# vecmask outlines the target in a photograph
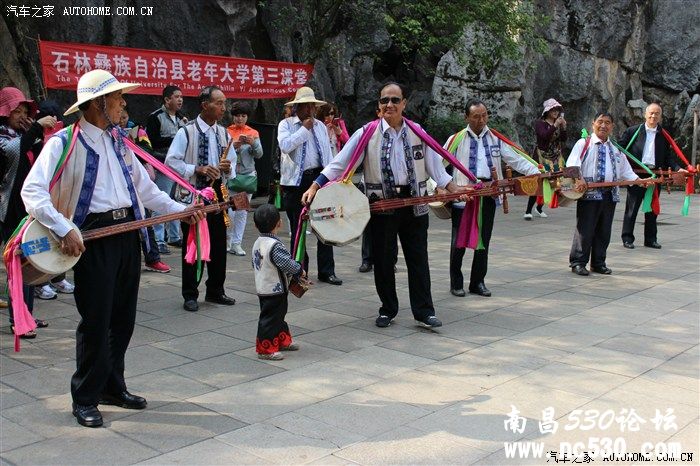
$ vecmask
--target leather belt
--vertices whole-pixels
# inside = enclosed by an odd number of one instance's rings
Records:
[[[303,171],[303,176],[308,176],[312,175],[317,176],[321,173],[322,169],[321,167],[318,167],[309,169]]]
[[[133,210],[131,207],[125,207],[100,213],[92,213],[87,215],[83,224],[83,229],[89,229],[101,226],[106,226],[127,221],[134,220],[135,218]]]

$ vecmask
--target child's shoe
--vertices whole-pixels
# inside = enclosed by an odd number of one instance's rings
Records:
[[[283,360],[284,356],[278,351],[278,352],[262,354],[264,353],[258,353],[258,357],[259,359],[268,360]]]

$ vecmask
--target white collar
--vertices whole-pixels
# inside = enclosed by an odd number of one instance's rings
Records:
[[[103,130],[89,122],[82,116],[79,123],[81,131],[85,134],[92,143],[96,143],[106,132],[106,130]],[[106,135],[109,137],[109,134]]]
[[[394,131],[397,135],[401,133],[407,126],[404,119],[402,119],[402,125],[400,129],[398,131],[394,130],[384,118],[381,118],[380,125],[380,131],[383,133],[390,129]]]
[[[216,121],[213,126],[208,125],[198,114],[198,116],[196,120],[199,127],[204,133],[208,132],[211,129],[215,129],[215,128],[217,124]]]
[[[602,141],[595,133],[592,133],[591,136],[591,144],[595,144],[602,143],[603,145],[607,145],[610,141],[609,137],[606,141]]]
[[[644,125],[647,133],[648,132],[657,132],[658,128],[658,124],[656,128],[650,128],[646,123]]]
[[[467,131],[475,138],[479,139],[486,135],[490,130],[489,129],[488,125],[485,125],[480,134],[478,135],[472,130],[470,126],[467,126]]]

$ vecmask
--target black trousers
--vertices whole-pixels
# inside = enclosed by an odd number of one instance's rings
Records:
[[[482,240],[485,249],[474,251],[471,269],[469,288],[473,288],[477,285],[484,282],[488,267],[488,253],[490,241],[492,234],[494,220],[496,208],[496,201],[491,197],[484,197],[482,207],[482,226],[481,230]],[[461,270],[463,259],[466,249],[456,249],[456,243],[457,235],[463,212],[463,209],[452,207],[452,231],[450,255],[450,283],[451,289],[458,290],[464,288],[463,275]]]
[[[637,215],[644,198],[646,188],[641,186],[629,186],[627,189],[627,196],[621,237],[623,241],[633,243],[635,239],[634,230]],[[650,244],[657,241],[657,216],[652,212],[644,213],[644,244]],[[660,194],[661,188],[658,184],[656,188]]]
[[[361,243],[362,264],[373,264],[372,250],[371,241],[371,227],[369,223],[368,224],[363,232]]]
[[[290,223],[291,233],[291,248],[293,248],[296,237],[298,223],[302,208],[301,202],[301,198],[304,192],[310,187],[312,183],[321,171],[321,168],[309,170],[303,174],[299,187],[285,186],[283,200],[286,212]],[[333,253],[333,247],[323,243],[319,240],[317,243],[317,253],[318,277],[325,278],[335,274],[335,267]],[[308,272],[309,264],[308,254],[306,254],[303,263],[304,270]],[[306,234],[304,230],[300,234]]]
[[[393,318],[397,315],[399,306],[396,288],[394,266],[397,260],[398,247],[397,236],[401,243],[408,271],[410,305],[414,316],[418,320],[423,320],[429,316],[435,315],[432,299],[427,247],[427,241],[429,220],[428,215],[414,216],[412,206],[395,210],[392,214],[373,214],[370,219],[372,247],[374,262],[374,279],[377,292],[382,304],[378,314]]]
[[[148,239],[148,248],[147,246],[147,242],[145,238],[141,238],[141,246],[144,256],[144,260],[146,264],[150,264],[161,261],[161,257],[159,252],[158,245],[155,239],[155,235],[153,227],[147,227]],[[145,218],[152,218],[152,211],[146,209],[146,214]]]
[[[612,224],[615,211],[615,204],[612,199],[612,192],[604,192],[603,200],[578,200],[576,214],[577,222],[570,254],[570,268],[579,265],[584,266],[588,263],[590,258],[591,266],[597,268],[606,266],[606,254],[610,241]]]
[[[103,393],[117,394],[126,389],[124,377],[124,357],[134,329],[140,274],[139,232],[133,231],[91,241],[74,268],[75,289],[74,297],[81,319],[76,332],[76,357],[77,369],[71,380],[72,399],[75,403],[83,405],[97,405]],[[93,227],[108,226],[105,224],[97,224]]]
[[[208,278],[205,283],[206,289],[206,296],[218,297],[224,294],[224,284],[226,272],[226,229],[222,213],[207,214],[207,221],[210,238],[210,261],[206,262],[206,266]],[[185,260],[186,246],[183,244],[182,251],[182,295],[185,301],[198,299],[199,293],[198,289],[199,283],[196,276],[196,263],[188,264]],[[181,222],[183,243],[187,240],[190,227],[187,223]]]
[[[271,296],[259,296],[260,308],[261,309],[258,324],[258,329],[256,339],[256,352],[262,354],[270,354],[279,351],[280,347],[288,346],[292,343],[292,339],[290,331],[285,319],[288,309],[288,292],[283,294]]]
[[[530,213],[532,212],[532,208],[534,207],[537,200],[537,196],[529,196],[527,205],[526,209],[526,213]],[[544,204],[538,204],[537,207],[537,211],[541,213]]]

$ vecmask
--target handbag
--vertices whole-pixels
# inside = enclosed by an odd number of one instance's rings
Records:
[[[237,174],[237,176],[229,181],[227,186],[230,191],[235,192],[245,192],[251,194],[257,193],[257,175]]]

